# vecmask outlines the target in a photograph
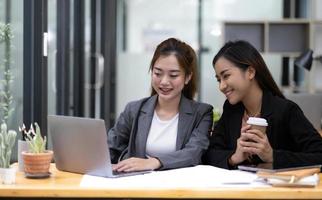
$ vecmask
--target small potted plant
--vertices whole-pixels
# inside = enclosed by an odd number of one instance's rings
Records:
[[[29,130],[26,134],[25,138],[28,144],[28,151],[23,151],[22,154],[24,165],[25,176],[31,178],[42,178],[49,177],[50,173],[49,171],[50,165],[53,155],[53,151],[47,150],[46,149],[46,137],[42,137],[39,125],[36,123],[34,123],[35,127],[35,130],[31,124],[30,132]]]
[[[15,143],[16,135],[17,135],[16,131],[10,130],[8,132],[6,123],[2,123],[1,125],[0,138],[0,180],[1,180],[3,184],[11,184],[15,183],[16,172],[15,168],[10,167],[10,161],[11,157],[12,149]]]

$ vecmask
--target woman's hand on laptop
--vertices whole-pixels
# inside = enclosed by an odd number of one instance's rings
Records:
[[[113,166],[113,170],[119,171],[120,172],[124,171],[125,172],[139,171],[148,170],[152,170],[157,169],[161,167],[161,165],[160,161],[156,158],[152,157],[148,157],[147,159],[134,157],[131,157],[131,158],[123,160]]]

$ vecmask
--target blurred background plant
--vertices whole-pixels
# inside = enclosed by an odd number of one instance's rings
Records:
[[[210,131],[210,135],[212,135],[214,133],[214,129],[218,122],[221,116],[221,113],[219,109],[217,108],[216,107],[213,111],[213,123]]]
[[[8,130],[7,123],[9,118],[14,110],[11,106],[13,99],[11,92],[11,85],[13,81],[13,78],[11,70],[11,41],[13,37],[10,26],[10,24],[0,24],[0,44],[4,44],[4,50],[3,59],[0,58],[0,68],[2,76],[0,80],[0,120],[2,121],[1,125],[0,136],[0,168],[10,168],[10,163],[12,151],[15,141],[17,135],[16,131],[12,130]]]
[[[216,107],[213,111],[213,121],[214,123],[218,122],[221,116],[221,113],[219,109],[217,108]]]
[[[11,40],[13,39],[13,35],[11,29],[10,24],[1,24],[0,22],[0,44],[4,44],[4,52],[3,59],[0,60],[0,68],[2,72],[2,76],[0,88],[1,88],[0,93],[0,117],[2,121],[3,122],[7,124],[9,118],[15,109],[11,107],[11,106],[13,99],[13,97],[11,91],[11,85],[13,81],[13,76],[11,70],[11,63],[12,65],[11,56]]]

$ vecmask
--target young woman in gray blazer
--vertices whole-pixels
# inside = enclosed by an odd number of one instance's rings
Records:
[[[117,120],[114,126],[108,133],[108,142],[110,150],[114,170],[127,172],[132,171],[179,168],[196,165],[200,163],[202,155],[207,148],[209,143],[208,138],[208,132],[212,124],[212,106],[207,104],[199,103],[193,100],[196,90],[196,55],[194,51],[190,46],[183,42],[173,38],[169,38],[158,45],[154,53],[150,66],[152,91],[151,96],[128,104]]]

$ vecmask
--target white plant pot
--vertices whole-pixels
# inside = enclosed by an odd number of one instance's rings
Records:
[[[18,167],[19,171],[24,171],[24,162],[22,157],[22,153],[23,151],[27,151],[29,150],[28,145],[28,143],[27,142],[22,140],[18,140]]]
[[[11,167],[9,168],[0,168],[0,179],[2,184],[7,184],[5,185],[13,184],[15,183],[16,175],[16,168]]]

